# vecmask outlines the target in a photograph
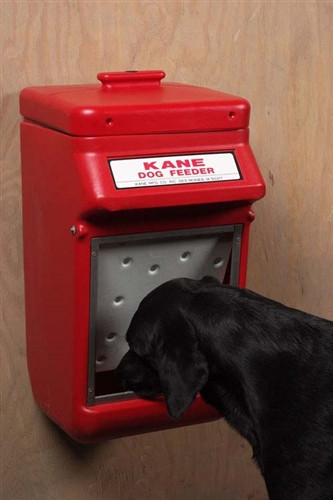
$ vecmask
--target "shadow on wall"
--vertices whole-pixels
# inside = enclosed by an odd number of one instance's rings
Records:
[[[66,449],[66,452],[70,454],[72,458],[84,462],[88,461],[93,460],[95,455],[100,451],[102,447],[108,446],[109,441],[107,441],[96,443],[92,443],[86,444],[80,443],[74,440],[69,436],[55,423],[46,415],[42,411],[38,410],[38,412],[41,417],[42,425],[45,425],[45,432],[49,432],[51,434],[51,438],[54,438],[62,447]]]

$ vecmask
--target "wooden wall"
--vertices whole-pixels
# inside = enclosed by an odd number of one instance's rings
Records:
[[[28,1],[1,2],[2,70],[1,161],[1,293],[3,310],[1,319],[2,457],[1,484],[3,500],[74,500],[78,499],[147,500],[265,500],[265,485],[252,462],[250,447],[222,421],[117,440],[87,447],[72,443],[36,409],[30,390],[25,355],[24,305],[22,257],[18,92],[21,88],[32,85],[92,83],[98,71],[133,69],[165,69],[168,80],[207,86],[246,97],[252,104],[251,143],[267,184],[267,197],[255,205],[256,220],[253,224],[248,283],[249,287],[287,304],[333,319],[333,226],[333,128],[332,45],[333,3],[322,1],[98,1]]]

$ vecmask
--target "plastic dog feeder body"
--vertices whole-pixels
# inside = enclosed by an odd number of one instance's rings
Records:
[[[159,71],[98,74],[101,84],[26,88],[21,93],[21,113],[24,117],[21,129],[27,351],[29,372],[34,396],[41,408],[74,439],[87,442],[215,419],[220,415],[199,397],[178,423],[170,420],[163,401],[146,401],[118,388],[111,373],[127,350],[125,333],[140,300],[160,283],[179,276],[198,278],[208,274],[216,276],[226,283],[245,285],[250,224],[254,217],[250,204],[264,195],[265,186],[248,141],[249,105],[246,100],[208,89],[172,83],[160,83],[165,74]]]

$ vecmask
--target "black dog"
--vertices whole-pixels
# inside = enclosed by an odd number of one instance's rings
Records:
[[[164,393],[168,411],[173,419],[179,418],[200,392],[204,399],[222,412],[229,424],[250,442],[257,462],[264,477],[271,500],[333,500],[333,323],[282,305],[247,290],[221,284],[214,278],[206,277],[199,281],[184,278],[172,280],[160,286],[144,298],[133,318],[127,334],[130,349],[116,369],[126,388],[146,397],[151,397],[160,392]]]

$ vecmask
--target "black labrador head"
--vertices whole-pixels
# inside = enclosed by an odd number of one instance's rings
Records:
[[[160,286],[154,290],[143,299],[131,322],[126,336],[130,349],[122,360],[116,371],[116,376],[120,379],[127,390],[131,390],[141,396],[149,398],[162,392],[164,394],[168,411],[171,417],[175,419],[179,418],[191,404],[208,379],[208,367],[203,354],[199,351],[195,328],[190,320],[191,301],[193,294],[203,281],[213,281],[219,283],[215,278],[206,277],[199,281],[183,278],[172,280]]]

